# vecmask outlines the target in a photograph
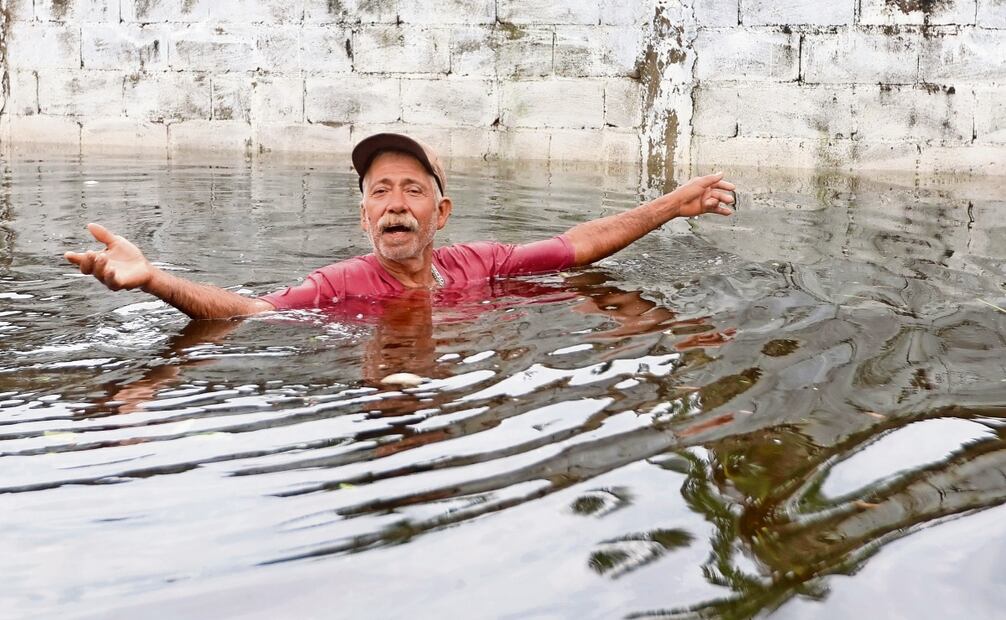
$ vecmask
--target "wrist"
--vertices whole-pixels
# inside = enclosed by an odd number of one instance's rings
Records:
[[[158,268],[152,265],[149,265],[149,274],[145,282],[138,287],[144,292],[158,296],[156,291],[163,289],[163,282],[167,275],[167,274]]]

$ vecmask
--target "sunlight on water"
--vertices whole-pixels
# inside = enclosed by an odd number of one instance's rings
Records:
[[[1000,180],[956,180],[738,173],[739,209],[734,218],[677,222],[590,269],[311,311],[272,313],[241,322],[193,322],[142,293],[110,293],[61,262],[62,252],[89,246],[84,224],[95,220],[132,239],[163,267],[253,295],[289,285],[316,267],[370,250],[358,226],[356,179],[339,165],[52,158],[0,163],[0,476],[1,617],[192,617],[222,610],[245,619],[326,615],[368,617],[613,617],[750,617],[774,610],[784,617],[847,617],[884,609],[917,610],[913,586],[965,601],[969,615],[992,616],[1001,608],[1001,507],[1006,497],[1006,311],[1006,238]],[[505,166],[452,177],[455,212],[442,242],[536,240],[638,203],[634,180],[594,171]]]

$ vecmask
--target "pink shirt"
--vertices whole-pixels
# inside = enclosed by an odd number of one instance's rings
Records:
[[[567,238],[561,235],[548,240],[522,245],[481,242],[455,245],[434,249],[433,262],[445,281],[445,288],[462,287],[470,283],[482,282],[500,277],[557,271],[569,268],[574,264],[574,250]],[[381,266],[373,253],[341,261],[314,271],[299,285],[260,297],[279,310],[325,307],[351,297],[378,297],[398,294],[405,290],[404,286]]]

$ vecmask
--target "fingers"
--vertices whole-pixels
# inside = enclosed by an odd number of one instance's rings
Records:
[[[107,245],[111,244],[115,240],[116,235],[101,225],[96,223],[90,223],[86,226],[96,240]]]
[[[66,253],[73,256],[67,256],[68,260],[75,264],[79,267],[81,273],[88,275],[92,273],[95,259],[97,255],[97,252],[91,251],[81,253]]]

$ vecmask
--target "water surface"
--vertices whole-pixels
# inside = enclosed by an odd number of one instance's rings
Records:
[[[89,246],[84,224],[96,220],[133,240],[166,269],[245,292],[263,293],[288,285],[320,265],[369,251],[359,227],[354,175],[335,165],[230,161],[200,162],[51,157],[0,163],[0,473],[0,617],[444,617],[749,617],[771,611],[783,617],[994,615],[1004,604],[1006,450],[1006,229],[1000,183],[992,179],[918,182],[870,177],[738,174],[740,209],[734,218],[677,222],[590,269],[318,312],[277,313],[240,322],[194,322],[141,293],[110,293],[60,260],[63,252]],[[641,198],[632,178],[594,172],[502,166],[451,177],[455,211],[442,242],[538,240],[582,221],[634,206]],[[400,371],[427,378],[418,388],[392,389],[379,380]]]

